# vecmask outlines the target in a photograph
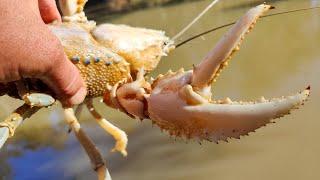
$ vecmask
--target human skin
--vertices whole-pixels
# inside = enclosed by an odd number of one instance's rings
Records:
[[[52,34],[46,24],[56,20],[61,22],[61,17],[58,11],[54,0],[0,0],[0,83],[5,83],[15,81],[24,78],[33,78],[40,79],[50,87],[64,106],[70,106],[81,103],[85,97],[86,93],[86,88],[77,68],[67,59],[62,46],[56,36]]]

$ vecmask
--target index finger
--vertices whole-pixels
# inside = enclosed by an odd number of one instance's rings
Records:
[[[42,18],[45,23],[50,23],[56,20],[59,21],[61,21],[61,16],[57,8],[57,6],[55,0],[38,0],[39,10]]]

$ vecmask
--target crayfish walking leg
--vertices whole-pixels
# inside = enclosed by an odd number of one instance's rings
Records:
[[[89,111],[96,120],[99,125],[106,131],[112,135],[116,141],[116,145],[115,146],[112,150],[112,152],[117,151],[121,152],[123,156],[127,156],[126,146],[128,141],[126,133],[117,127],[112,124],[101,116],[95,109],[93,105],[92,99],[89,99],[86,103],[87,107],[89,110]]]
[[[54,103],[55,99],[49,95],[42,93],[31,93],[26,86],[23,81],[18,81],[14,83],[14,85],[18,93],[17,94],[25,103],[8,116],[4,121],[0,122],[0,148],[1,148],[8,138],[14,136],[14,133],[16,129],[25,119],[30,117],[40,109],[43,107],[48,107]]]
[[[97,172],[99,180],[111,180],[108,170],[106,166],[106,163],[103,157],[97,148],[92,141],[86,134],[82,129],[75,115],[74,109],[70,108],[66,108],[65,110],[64,108],[65,119],[75,134],[75,135],[88,155],[93,165],[94,170]]]

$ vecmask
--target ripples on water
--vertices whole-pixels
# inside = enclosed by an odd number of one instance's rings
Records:
[[[319,42],[320,36],[320,10],[314,10],[262,19],[257,25],[255,29],[246,39],[240,51],[233,59],[229,67],[223,73],[221,77],[214,87],[213,93],[216,98],[222,98],[228,96],[232,99],[253,99],[263,95],[267,97],[279,96],[296,92],[310,84],[312,88],[312,96],[302,109],[296,111],[290,116],[284,117],[277,123],[261,129],[250,136],[217,145],[210,143],[199,144],[195,142],[176,141],[160,131],[157,127],[152,128],[148,120],[141,123],[105,107],[99,103],[99,111],[129,133],[129,156],[125,158],[109,152],[113,145],[113,139],[97,126],[86,111],[81,119],[84,128],[97,144],[106,157],[114,180],[140,179],[170,179],[174,180],[211,179],[319,179],[320,147],[319,140],[320,114],[319,110],[320,90],[319,82],[320,56]],[[60,108],[56,107],[49,110],[43,110],[32,118],[25,122],[18,130],[16,135],[0,153],[0,174],[6,179],[90,179],[95,177],[91,170],[90,164],[87,157],[76,141],[73,134],[67,135],[67,128],[63,122]],[[100,22],[120,23],[165,30],[171,37],[209,3],[209,1],[200,1],[144,10],[113,16],[106,15],[102,12],[98,14],[89,14]],[[176,50],[168,57],[164,58],[153,75],[166,72],[169,68],[175,70],[181,67],[188,69],[201,60],[227,29],[223,29],[193,41]],[[226,0],[221,2],[193,27],[183,38],[239,18],[250,7],[261,1],[244,0],[238,1]],[[277,7],[275,12],[320,5],[319,0],[300,0],[282,1],[278,0],[271,3]],[[1,97],[1,120],[21,102],[13,101],[6,97]]]

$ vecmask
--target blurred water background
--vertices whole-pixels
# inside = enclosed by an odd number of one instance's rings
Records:
[[[228,143],[217,144],[206,142],[200,145],[196,142],[171,138],[156,127],[152,127],[148,119],[142,122],[128,118],[126,115],[110,109],[97,101],[98,111],[129,134],[128,158],[124,158],[119,154],[109,152],[115,141],[101,129],[87,112],[83,113],[80,120],[83,127],[94,140],[107,159],[109,168],[114,180],[188,180],[199,179],[207,180],[258,179],[262,180],[277,179],[320,179],[320,144],[318,140],[320,136],[320,85],[319,81],[320,67],[320,10],[311,10],[262,19],[258,23],[255,29],[248,35],[239,51],[213,88],[214,98],[225,98],[251,100],[263,95],[270,98],[294,93],[311,84],[312,94],[309,101],[300,109],[270,125],[240,140],[232,140]],[[88,158],[72,134],[67,133],[67,127],[64,123],[60,107],[56,106],[49,109],[44,109],[22,124],[14,136],[0,152],[0,179],[94,179],[95,175],[92,171]],[[104,22],[144,27],[164,30],[171,37],[193,19],[211,1],[181,1],[167,4],[159,1],[162,6],[142,6],[138,8],[129,8],[111,13],[103,2],[89,4],[87,11],[88,16],[100,23]],[[192,41],[179,48],[163,59],[158,67],[152,74],[153,76],[171,69],[176,70],[182,67],[189,69],[201,60],[227,30],[223,29]],[[205,30],[236,20],[250,8],[267,0],[222,0],[181,38],[184,39]],[[275,0],[267,2],[277,7],[271,13],[320,5],[320,0]],[[6,97],[0,97],[0,118],[3,119],[22,102]]]

